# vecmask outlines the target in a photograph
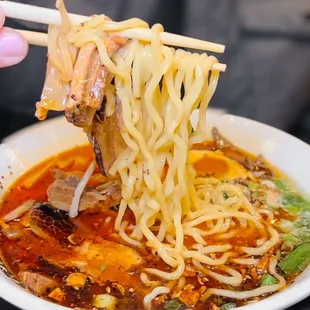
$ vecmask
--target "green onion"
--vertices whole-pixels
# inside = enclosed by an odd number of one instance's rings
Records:
[[[310,243],[306,243],[297,247],[294,251],[290,253],[280,261],[278,265],[281,270],[287,275],[291,275],[301,273],[307,267],[310,262]]]
[[[228,304],[224,304],[224,305],[220,307],[220,310],[227,310],[234,309],[238,306],[234,303],[226,303]]]
[[[163,308],[163,310],[181,310],[186,309],[185,303],[184,305],[178,298],[175,298],[171,300],[167,303],[166,304]]]
[[[276,211],[280,209],[279,208],[278,206],[268,205],[268,206],[272,211]]]
[[[277,188],[281,190],[285,190],[284,191],[289,189],[288,184],[289,183],[285,180],[275,179],[277,180],[273,180],[274,183]]]
[[[103,272],[106,268],[108,266],[104,265],[101,265],[100,267],[100,271]]]
[[[303,240],[302,240],[293,234],[289,233],[281,236],[281,238],[284,242],[284,248],[288,248],[293,249],[300,245],[304,243]]]
[[[277,284],[277,280],[272,276],[270,274],[267,274],[263,275],[260,281],[260,286],[266,286],[270,285]]]
[[[290,205],[286,205],[285,207],[285,211],[286,210],[292,213],[298,213],[300,212],[300,208],[297,206]]]

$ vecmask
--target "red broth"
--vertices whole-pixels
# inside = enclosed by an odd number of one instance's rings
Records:
[[[73,273],[79,273],[79,269],[71,264],[70,259],[77,259],[77,253],[72,249],[86,241],[92,244],[98,244],[109,241],[119,244],[126,244],[114,230],[114,224],[117,214],[115,210],[98,211],[98,212],[83,211],[76,219],[71,220],[74,228],[74,243],[66,242],[60,242],[60,237],[55,229],[55,238],[46,239],[34,234],[32,230],[24,226],[23,219],[18,219],[7,224],[11,227],[22,230],[22,235],[17,238],[10,239],[2,232],[0,233],[1,257],[4,263],[13,276],[19,280],[21,272],[30,271],[49,277],[56,283],[52,289],[48,289],[39,296],[67,307],[76,307],[89,310],[93,309],[92,302],[95,295],[109,293],[119,300],[117,309],[143,309],[143,297],[153,289],[141,283],[140,276],[143,268],[148,267],[156,268],[166,271],[170,271],[170,267],[147,249],[135,249],[142,258],[143,262],[138,266],[125,271],[116,264],[104,265],[100,264],[100,260],[92,266],[94,274],[99,274],[100,283],[93,282],[92,277],[88,277],[83,287],[78,289],[67,284],[67,278]],[[47,190],[54,180],[53,169],[58,168],[68,172],[85,171],[94,158],[91,147],[87,145],[69,150],[46,160],[27,172],[12,185],[1,201],[0,218],[30,199],[40,202],[47,202]],[[191,264],[187,262],[185,277],[190,296],[186,296],[186,291],[183,297],[190,305],[191,299],[196,293],[201,297],[206,289],[213,288],[234,289],[228,285],[222,284],[210,277],[203,276],[194,271]],[[206,156],[195,165],[199,171],[204,171],[209,175],[226,172],[229,166],[219,159],[210,158]],[[259,237],[259,231],[254,227],[245,234],[242,230],[230,239],[229,243],[236,249],[240,246],[256,246],[256,242]],[[230,265],[244,275],[251,274],[250,280],[245,281],[237,290],[248,290],[256,288],[261,277],[253,266],[236,266]],[[212,297],[205,301],[198,300],[192,308],[197,309],[208,309],[215,305],[219,306],[231,300],[223,298]],[[163,309],[165,303],[174,296],[164,296],[153,301],[153,309]],[[93,178],[88,185],[96,186],[105,179],[98,174],[100,169],[96,168]],[[134,218],[131,212],[127,211],[124,218],[130,223],[134,223]],[[209,246],[219,242],[216,236],[211,238],[205,238]],[[292,219],[292,215],[278,212],[275,217]],[[184,244],[188,247],[195,243],[192,238],[186,236]],[[212,146],[212,141],[208,144],[197,145],[194,149],[203,149]],[[238,306],[245,304],[245,300],[234,301]],[[59,289],[62,294],[58,295],[53,293],[55,289]],[[177,284],[167,282],[166,285],[172,287]],[[273,249],[269,254],[275,253],[278,247]],[[205,224],[201,224],[199,228],[204,229]],[[123,257],[115,257],[116,262]],[[254,157],[242,151],[247,156]],[[150,277],[151,281],[157,279]],[[50,226],[55,224],[49,222]]]

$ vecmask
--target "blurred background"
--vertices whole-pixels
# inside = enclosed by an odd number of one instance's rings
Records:
[[[123,20],[134,16],[144,19],[151,25],[157,22],[162,23],[167,31],[225,44],[227,48],[224,55],[218,55],[220,61],[228,65],[228,71],[221,76],[217,92],[211,103],[211,107],[223,109],[230,113],[246,117],[266,123],[290,133],[309,143],[310,143],[310,0],[136,0],[66,0],[69,12],[87,15],[98,13],[104,13],[115,20]],[[35,109],[35,102],[39,100],[45,74],[46,56],[46,48],[31,47],[27,59],[15,67],[0,70],[0,139],[19,129],[36,122],[34,115]],[[8,20],[6,25],[15,28],[46,32],[46,26]],[[54,0],[30,0],[21,2],[43,6],[54,7]],[[310,301],[306,300],[292,309],[310,309]],[[9,310],[13,309],[8,304],[0,302],[0,309]]]

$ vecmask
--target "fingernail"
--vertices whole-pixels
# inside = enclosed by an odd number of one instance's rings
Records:
[[[9,28],[3,28],[0,32],[0,58],[8,58],[8,61],[13,64],[18,62],[22,60],[26,55],[28,50],[28,45],[24,37],[15,31]]]

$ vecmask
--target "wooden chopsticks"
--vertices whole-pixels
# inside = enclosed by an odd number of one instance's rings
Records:
[[[45,24],[61,24],[61,19],[59,11],[55,9],[51,9],[30,5],[8,1],[0,1],[0,5],[4,10],[7,17],[33,22]],[[166,32],[162,32],[161,37],[162,43],[168,45],[214,52],[219,53],[223,53],[225,49],[225,46],[220,44],[215,43],[173,34]],[[152,33],[150,29],[146,28],[135,28],[117,32],[117,36],[146,41],[151,41],[152,37]],[[42,46],[47,46],[47,34],[35,32],[18,30],[20,33],[24,35],[27,40],[30,44]],[[72,23],[79,23],[84,22],[90,19],[90,17],[73,14],[69,14],[69,18]],[[225,64],[214,64],[213,69],[223,72],[227,69]],[[115,25],[115,22],[111,21],[111,26]]]

